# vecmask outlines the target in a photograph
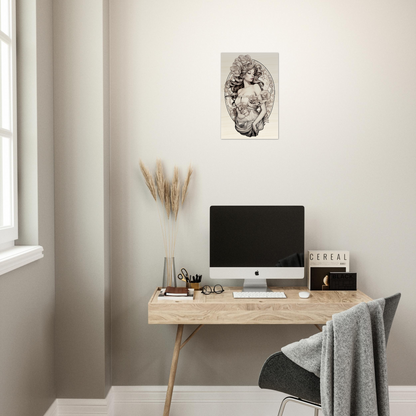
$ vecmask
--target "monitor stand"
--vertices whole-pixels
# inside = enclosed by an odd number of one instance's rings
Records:
[[[246,292],[266,292],[270,291],[267,286],[267,280],[265,279],[244,279],[243,290],[241,291]]]

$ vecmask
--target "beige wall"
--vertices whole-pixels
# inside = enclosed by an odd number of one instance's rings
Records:
[[[69,2],[38,0],[18,0],[19,126],[19,218],[21,226],[19,244],[42,244],[46,258],[0,277],[0,369],[1,379],[0,392],[1,412],[10,416],[43,415],[56,397],[87,398],[104,398],[111,387],[110,290],[109,139],[108,0]]]
[[[56,237],[56,378],[57,396],[61,398],[102,398],[106,396],[111,385],[110,374],[110,321],[109,166],[108,67],[108,0],[74,1],[54,1],[54,115],[55,155],[55,215]]]
[[[19,124],[19,196],[20,244],[42,244],[46,258],[0,277],[0,369],[1,379],[0,392],[1,412],[10,416],[43,415],[56,397],[87,398],[104,398],[111,387],[110,302],[109,125],[108,0],[68,2],[39,0],[18,0]]]
[[[111,73],[112,306],[113,385],[162,385],[167,383],[175,330],[169,326],[148,326],[147,321],[147,302],[156,285],[161,284],[164,253],[157,214],[139,171],[139,157],[150,167],[159,156],[170,172],[177,163],[183,173],[191,161],[195,171],[180,226],[176,251],[177,266],[204,275],[204,283],[208,283],[208,206],[219,203],[302,204],[306,206],[306,249],[345,249],[351,252],[351,268],[358,273],[359,288],[375,298],[401,291],[403,295],[389,344],[389,380],[391,385],[416,385],[416,335],[411,318],[416,317],[416,281],[414,277],[416,182],[416,118],[416,63],[414,22],[416,17],[416,3],[405,0],[396,2],[340,1],[260,1],[256,2],[191,0],[146,2],[131,0],[110,1]],[[278,52],[280,56],[280,128],[278,141],[220,141],[220,52]],[[261,365],[268,355],[287,343],[315,333],[312,327],[221,326],[204,328],[184,350],[177,376],[178,385],[255,385]]]
[[[0,414],[10,416],[43,416],[55,398],[54,367],[54,318],[55,312],[54,248],[53,118],[52,61],[52,0],[17,0],[18,38],[18,109],[19,113],[18,128],[20,169],[19,174],[19,210],[20,232],[19,244],[41,244],[44,249],[44,258],[0,277]]]
[[[22,66],[19,80],[28,87],[19,93],[21,148],[20,159],[36,153],[35,166],[24,163],[20,173],[21,203],[22,243],[40,243],[45,249],[45,258],[0,277],[0,400],[3,412],[9,416],[43,415],[55,397],[103,398],[111,385],[163,385],[167,382],[175,328],[147,325],[147,302],[155,286],[161,283],[163,252],[157,214],[139,172],[138,159],[142,158],[150,167],[159,156],[170,171],[176,162],[183,171],[191,161],[195,171],[179,232],[176,258],[178,267],[184,266],[208,280],[207,214],[209,205],[217,203],[304,204],[306,208],[306,249],[350,249],[353,269],[358,272],[360,288],[374,298],[401,291],[403,296],[389,343],[390,385],[415,385],[416,342],[411,319],[416,313],[412,258],[415,251],[416,156],[416,122],[413,117],[416,107],[415,3],[406,1],[373,3],[308,1],[297,2],[261,0],[254,5],[236,1],[161,1],[152,3],[127,0],[102,1],[18,0],[20,6]],[[280,52],[280,128],[278,141],[223,141],[219,139],[220,52]],[[224,326],[203,328],[183,352],[177,376],[178,385],[255,385],[263,360],[283,345],[316,332],[311,327]],[[55,230],[56,234],[56,310],[55,305]],[[112,336],[110,341],[110,288]],[[38,181],[32,179],[37,169]]]

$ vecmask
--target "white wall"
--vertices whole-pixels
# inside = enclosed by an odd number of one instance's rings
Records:
[[[73,1],[55,2],[53,11],[54,25],[54,63],[55,207],[56,255],[56,323],[55,343],[56,365],[56,390],[58,398],[104,398],[111,387],[110,360],[110,314],[109,191],[109,127],[108,104],[108,0]]]
[[[207,214],[209,205],[218,203],[303,204],[306,208],[306,249],[345,249],[351,252],[351,270],[358,272],[359,288],[374,298],[401,291],[403,295],[389,344],[389,384],[416,385],[416,337],[411,317],[416,317],[414,264],[416,224],[414,208],[416,204],[416,77],[415,28],[416,4],[411,1],[268,1],[168,1],[140,2],[132,0],[110,1],[111,78],[113,321],[113,385],[167,384],[175,328],[147,325],[147,302],[154,288],[161,284],[164,253],[159,224],[153,201],[139,172],[139,157],[151,168],[157,158],[161,158],[170,172],[177,163],[183,175],[190,161],[195,169],[180,227],[176,252],[177,266],[202,274],[208,284]],[[280,56],[279,91],[279,141],[220,141],[220,53],[236,51],[278,52]],[[184,353],[177,377],[178,384],[254,385],[264,359],[285,344],[314,333],[314,329],[307,327],[205,327]],[[248,363],[245,371],[234,368],[239,362]]]
[[[44,248],[44,258],[0,276],[0,414],[10,416],[43,416],[56,397],[54,369],[55,269],[54,215],[53,106],[53,87],[51,81],[53,71],[52,34],[52,0],[17,0],[17,72],[18,88],[17,93],[18,115],[19,189],[19,244],[40,245]]]

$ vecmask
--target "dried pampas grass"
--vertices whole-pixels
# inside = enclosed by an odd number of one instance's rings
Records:
[[[185,180],[182,187],[182,195],[180,192],[180,187],[179,170],[177,166],[174,167],[174,172],[171,185],[165,176],[162,161],[157,158],[156,165],[155,179],[140,159],[140,168],[146,183],[152,195],[153,199],[157,202],[157,194],[164,208],[169,219],[172,213],[176,221],[179,213],[180,202],[183,204],[186,198],[191,177],[193,173],[193,169],[191,165],[189,166]]]
[[[169,183],[166,179],[164,182],[164,204],[167,215],[168,220],[169,219],[171,210],[170,199],[170,188]]]
[[[172,181],[171,190],[171,201],[172,213],[175,217],[175,222],[177,219],[179,208],[180,189],[179,176],[179,171],[177,167],[175,165],[174,172],[174,176]]]
[[[189,165],[187,176],[184,183],[182,190],[182,205],[184,202],[186,197],[189,184],[191,176],[193,172],[193,170],[191,165]]]
[[[173,176],[172,183],[169,182],[164,173],[162,161],[157,158],[156,165],[155,179],[140,159],[140,168],[147,186],[151,193],[153,198],[156,202],[162,229],[166,257],[170,258],[174,256],[174,252],[176,243],[178,215],[179,214],[180,202],[183,204],[187,195],[189,185],[193,170],[190,164],[182,189],[182,196],[180,190],[181,190],[179,174],[179,169],[175,165]],[[161,208],[157,201],[157,195],[161,203]]]
[[[144,165],[142,161],[140,159],[140,168],[144,177],[145,181],[145,182],[151,193],[155,201],[156,201],[157,198],[156,193],[156,189],[153,177],[150,172]]]
[[[164,196],[165,192],[164,185],[165,180],[164,177],[163,167],[162,163],[160,159],[157,159],[156,164],[156,184],[160,201],[164,204],[165,197]]]

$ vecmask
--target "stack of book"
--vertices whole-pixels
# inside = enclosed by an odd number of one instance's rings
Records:
[[[161,289],[157,298],[158,300],[177,301],[185,301],[190,300],[192,301],[194,297],[194,289],[183,287],[179,288],[177,287],[173,287],[167,286],[169,287],[163,288]]]

